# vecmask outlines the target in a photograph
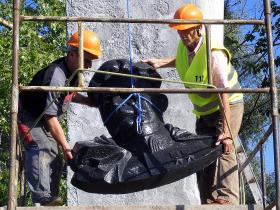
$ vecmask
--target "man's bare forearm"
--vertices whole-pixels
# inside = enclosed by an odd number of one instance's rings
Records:
[[[49,115],[45,115],[45,120],[48,128],[50,132],[53,137],[62,148],[64,153],[65,159],[67,160],[72,159],[71,150],[69,145],[66,140],[66,138],[64,134],[64,132],[59,122],[57,117],[55,116]]]
[[[142,62],[146,63],[152,66],[156,69],[163,68],[171,68],[176,66],[176,57],[174,56],[166,58],[158,58],[160,59],[155,58],[142,60]]]

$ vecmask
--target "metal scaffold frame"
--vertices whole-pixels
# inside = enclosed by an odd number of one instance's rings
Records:
[[[20,0],[13,0],[13,53],[12,76],[12,92],[11,115],[11,140],[10,163],[9,197],[8,202],[8,209],[12,210],[16,209],[17,203],[18,167],[18,160],[17,121],[19,95],[19,91],[50,91],[61,92],[65,91],[80,92],[136,92],[140,93],[144,92],[151,93],[195,93],[200,92],[223,93],[263,93],[270,94],[271,98],[272,118],[272,124],[262,138],[243,165],[239,168],[242,171],[259,150],[261,153],[261,160],[263,160],[263,153],[262,146],[268,138],[271,133],[273,133],[274,153],[275,177],[276,195],[275,202],[265,208],[269,209],[276,204],[276,209],[280,210],[280,195],[279,191],[280,187],[279,172],[279,150],[278,127],[278,103],[274,61],[271,18],[271,9],[270,0],[264,0],[264,6],[265,16],[264,20],[212,20],[194,21],[167,19],[143,19],[121,18],[97,18],[75,17],[40,16],[20,16]],[[268,52],[269,70],[271,84],[269,88],[256,88],[228,89],[215,88],[181,89],[167,89],[145,88],[100,88],[84,87],[82,74],[83,68],[83,59],[82,36],[83,38],[82,25],[83,22],[96,22],[119,23],[137,23],[141,24],[145,23],[150,24],[187,23],[195,23],[204,24],[206,29],[208,75],[211,75],[211,59],[209,59],[211,54],[210,39],[211,35],[209,29],[211,24],[254,24],[265,25],[267,37]],[[18,82],[19,64],[19,30],[21,21],[55,21],[78,22],[79,34],[79,69],[75,72],[79,74],[79,87],[55,87],[33,86],[19,86]],[[212,84],[211,76],[208,80],[210,85]],[[262,168],[262,174],[265,172]]]

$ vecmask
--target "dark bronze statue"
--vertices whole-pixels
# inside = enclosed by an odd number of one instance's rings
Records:
[[[89,96],[98,106],[102,119],[112,138],[108,138],[104,136],[97,137],[90,141],[85,141],[77,142],[73,149],[74,158],[70,164],[71,168],[75,173],[71,180],[72,184],[78,188],[88,192],[111,194],[128,193],[158,187],[178,180],[190,175],[212,163],[222,152],[222,146],[215,147],[213,145],[216,140],[216,136],[199,136],[173,126],[170,124],[165,124],[162,117],[162,113],[166,110],[168,103],[167,97],[163,94],[111,93],[88,93]],[[91,80],[89,87],[122,87],[159,88],[162,82],[101,74],[95,74]],[[134,75],[138,75],[159,78],[161,76],[150,66],[143,63],[133,63],[131,69],[128,60],[113,60],[106,62],[100,67],[99,71],[109,71],[129,74],[132,70]]]

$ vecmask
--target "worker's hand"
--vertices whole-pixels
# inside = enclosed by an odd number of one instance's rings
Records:
[[[233,141],[229,132],[225,133],[226,132],[222,132],[218,137],[217,141],[215,145],[217,146],[221,144],[221,143],[223,144],[224,154],[227,154],[233,151],[234,150]]]
[[[156,59],[152,58],[154,59],[147,59],[141,60],[141,62],[146,63],[150,65],[155,69],[157,69],[163,66],[165,63],[162,62],[162,59]]]
[[[64,158],[66,162],[72,159],[73,159],[72,152],[71,154],[71,149],[69,148],[65,149],[63,149],[64,157]]]
[[[172,57],[164,58],[154,59],[156,58],[141,60],[141,62],[146,63],[150,65],[155,69],[162,68],[171,68],[175,67],[176,57],[174,56]]]

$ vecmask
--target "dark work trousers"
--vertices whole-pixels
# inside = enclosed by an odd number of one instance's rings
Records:
[[[39,123],[29,132],[31,137],[28,141],[24,141],[25,153],[25,161],[24,166],[28,185],[32,194],[32,199],[33,203],[38,203],[45,204],[49,202],[54,199],[58,195],[59,191],[59,185],[62,169],[62,162],[59,156],[58,151],[58,146],[56,142],[50,133],[46,129],[40,120]],[[31,128],[35,120],[29,113],[23,110],[19,110],[18,120],[19,132],[22,139],[24,134],[25,133],[20,132],[20,128],[23,126]]]
[[[235,151],[233,151],[227,154],[223,154],[213,163],[207,167],[203,170],[197,173],[198,183],[200,194],[202,204],[210,203],[216,199],[221,199],[226,200],[234,204],[239,204],[239,187],[238,168]],[[212,114],[197,119],[196,126],[196,132],[201,135],[204,134],[218,135],[220,132],[222,124],[221,121],[221,115],[219,111]],[[243,103],[238,103],[230,105],[231,113],[230,125],[234,140],[237,136],[241,125],[243,115],[244,107]]]

